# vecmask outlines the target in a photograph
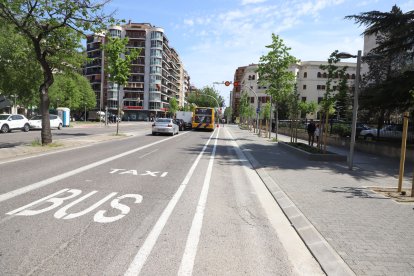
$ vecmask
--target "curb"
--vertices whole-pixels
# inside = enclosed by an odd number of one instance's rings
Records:
[[[298,234],[310,251],[320,265],[323,271],[328,275],[356,275],[341,257],[331,246],[312,224],[296,206],[283,190],[280,187],[269,175],[258,161],[253,157],[251,153],[247,151],[243,151],[248,158],[251,164],[275,200]],[[243,145],[239,145],[242,149]]]

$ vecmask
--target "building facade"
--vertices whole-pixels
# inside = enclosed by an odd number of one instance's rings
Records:
[[[103,111],[107,110],[111,113],[116,114],[119,103],[123,112],[123,120],[147,120],[153,117],[165,116],[169,109],[169,102],[171,98],[175,98],[181,106],[184,102],[185,84],[185,73],[184,67],[176,50],[170,46],[163,29],[153,26],[148,23],[130,23],[124,25],[110,27],[105,34],[94,34],[87,37],[87,56],[92,59],[85,67],[85,75],[89,80],[96,95],[97,104],[96,110]],[[101,45],[107,41],[107,36],[129,38],[127,48],[136,49],[141,49],[140,56],[131,63],[131,75],[127,84],[119,88],[119,96],[117,85],[109,81],[108,75],[105,71],[105,52],[101,50]]]
[[[324,61],[304,61],[296,64],[292,64],[288,70],[294,73],[298,92],[301,101],[320,103],[326,90],[327,72],[321,69],[320,70],[320,65],[328,65],[328,62]],[[237,68],[234,77],[234,82],[238,82],[239,86],[233,88],[232,95],[232,101],[231,103],[234,117],[239,117],[239,106],[241,94],[242,91],[248,93],[249,101],[252,106],[255,110],[260,109],[261,105],[271,100],[270,96],[266,94],[267,88],[265,85],[260,85],[257,81],[259,76],[257,72],[258,66],[257,64],[253,64]],[[340,62],[336,64],[339,68],[347,67],[346,74],[349,81],[347,86],[352,87],[356,76],[356,63]],[[313,119],[317,118],[317,112],[306,115],[308,119]],[[333,89],[337,85],[339,85],[339,79],[333,81]]]

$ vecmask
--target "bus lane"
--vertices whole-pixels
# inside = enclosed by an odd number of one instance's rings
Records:
[[[185,135],[173,139],[168,143],[160,143],[88,169],[59,180],[52,184],[37,188],[0,202],[0,246],[3,250],[0,270],[11,274],[50,273],[58,273],[62,267],[69,267],[73,273],[99,274],[109,270],[119,274],[128,267],[132,255],[136,253],[142,242],[179,187],[198,155],[210,133],[195,133],[195,135]],[[121,260],[121,264],[112,262],[114,259]]]

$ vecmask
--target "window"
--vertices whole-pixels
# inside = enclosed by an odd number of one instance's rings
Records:
[[[327,78],[327,73],[325,71],[323,74],[323,78]]]
[[[306,99],[306,97],[302,97],[301,100],[302,102],[306,102],[307,97]]]
[[[356,75],[354,74],[352,74],[351,77],[351,79],[355,79]]]
[[[307,72],[304,72],[304,78],[307,78]]]
[[[318,97],[318,104],[320,104],[321,103],[323,98],[322,97]]]
[[[303,85],[303,90],[306,90],[307,86],[305,85]]]
[[[317,85],[317,90],[320,90],[321,89],[321,85]]]
[[[321,78],[322,76],[321,72],[318,72],[317,74],[317,78]]]
[[[251,104],[252,103],[256,102],[254,101],[254,97],[251,97],[250,100]]]

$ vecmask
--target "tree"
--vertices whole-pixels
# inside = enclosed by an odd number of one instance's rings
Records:
[[[218,102],[219,107],[223,107],[224,103],[224,102],[223,98],[219,95],[219,93],[216,89],[212,87],[207,86],[203,88],[191,93],[190,94],[187,98],[188,103],[190,104],[194,104],[200,107],[209,107],[216,108]]]
[[[242,126],[244,122],[245,123],[247,119],[250,119],[250,106],[248,94],[246,92],[242,92],[241,97],[239,103],[239,113],[241,118],[240,119],[240,123]]]
[[[373,11],[361,13],[358,15],[354,15],[346,16],[345,19],[355,20],[357,24],[368,26],[362,34],[369,35],[380,35],[380,40],[378,45],[374,50],[377,54],[381,54],[385,56],[391,56],[396,53],[404,52],[410,54],[413,58],[414,54],[413,50],[414,48],[414,11],[410,11],[404,14],[398,6],[394,5],[390,12]]]
[[[226,108],[224,112],[224,119],[225,117],[228,123],[231,122],[231,117],[232,119],[233,112],[231,107],[226,107]]]
[[[345,66],[341,68],[335,64],[341,61],[338,55],[338,50],[335,50],[328,59],[328,65],[320,65],[321,70],[327,70],[327,75],[326,88],[323,99],[320,104],[321,110],[323,112],[323,116],[324,120],[321,121],[321,132],[323,139],[322,141],[324,146],[323,147],[325,153],[326,151],[327,135],[329,116],[335,112],[335,105],[337,101],[337,96],[338,88],[342,90],[341,94],[348,93],[346,73],[347,67]],[[333,86],[333,82],[339,78],[339,86]],[[323,123],[325,127],[322,127]]]
[[[169,111],[174,118],[175,118],[176,114],[177,110],[178,112],[179,107],[178,103],[176,99],[177,98],[172,97],[171,99],[170,97],[169,104]]]
[[[90,82],[83,76],[77,73],[65,74],[60,73],[55,75],[55,80],[53,84],[49,90],[49,96],[51,105],[57,108],[59,103],[60,107],[61,106],[67,107],[75,111],[81,111],[81,110],[94,108],[96,106],[96,102],[95,93],[92,88]]]
[[[102,45],[102,47],[105,52],[107,71],[109,75],[109,79],[112,83],[116,84],[118,92],[118,118],[122,117],[121,116],[121,103],[120,90],[121,86],[127,84],[131,73],[131,65],[132,61],[138,57],[141,49],[127,49],[126,46],[128,43],[128,38],[123,39],[118,37],[109,37],[107,44]],[[119,120],[117,120],[117,126],[116,135],[120,134],[119,133]]]
[[[103,29],[109,17],[101,14],[103,8],[107,1],[97,4],[93,3],[89,0],[80,0],[76,1],[66,0],[39,0],[35,1],[27,0],[18,0],[14,1],[0,1],[0,18],[9,24],[14,25],[17,30],[29,41],[35,58],[40,65],[42,71],[43,79],[38,89],[40,105],[42,116],[42,124],[41,137],[43,146],[52,142],[52,137],[50,128],[49,111],[50,100],[48,93],[49,87],[53,84],[54,80],[53,72],[71,70],[74,68],[79,68],[83,63],[78,52],[81,47],[81,40],[85,32]]]
[[[13,25],[9,24],[3,20],[0,20],[0,93],[8,97],[12,96],[16,96],[16,102],[21,105],[28,106],[38,105],[39,101],[36,92],[42,77],[40,65],[33,59],[33,52],[27,39],[19,33]]]
[[[414,56],[414,10],[404,14],[398,6],[394,5],[390,12],[371,11],[345,17],[347,19],[355,20],[357,24],[367,26],[363,34],[376,36],[377,46],[370,51],[365,60],[369,66],[369,72],[364,77],[362,82],[361,97],[361,108],[366,110],[368,116],[378,118],[378,129],[381,128],[386,114],[390,114],[396,111],[401,112],[409,110],[414,105],[414,98],[410,91],[414,86],[414,66],[412,59]]]
[[[277,140],[278,124],[278,103],[285,100],[288,94],[292,93],[294,85],[295,76],[293,72],[288,71],[289,66],[298,62],[296,58],[290,55],[288,51],[292,50],[284,44],[283,40],[274,34],[272,34],[272,44],[265,47],[271,50],[265,55],[261,56],[258,66],[259,79],[259,83],[268,87],[266,93],[272,97],[272,101],[276,103],[276,138]]]

